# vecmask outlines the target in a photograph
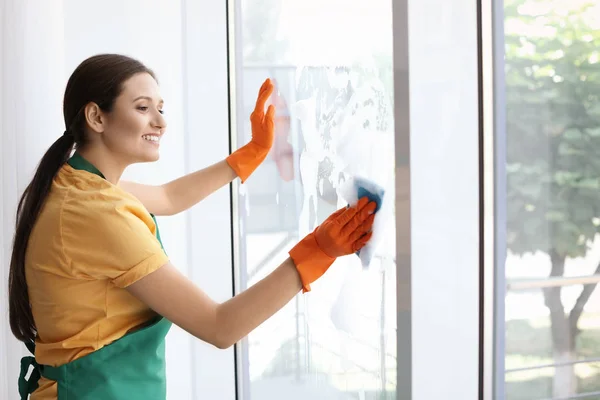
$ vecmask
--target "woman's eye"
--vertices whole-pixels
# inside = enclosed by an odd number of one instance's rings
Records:
[[[145,112],[149,110],[149,107],[145,106],[141,106],[137,107],[137,109],[143,112]],[[160,109],[162,110],[157,110],[160,112],[158,113],[164,114],[164,110]]]

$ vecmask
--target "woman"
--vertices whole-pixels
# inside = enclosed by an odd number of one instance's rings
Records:
[[[356,252],[369,240],[375,205],[364,198],[355,206],[337,211],[289,251],[290,257],[268,276],[244,292],[221,304],[216,303],[172,266],[162,246],[154,215],[172,215],[187,209],[238,176],[243,183],[266,157],[273,143],[274,107],[263,110],[274,87],[269,79],[262,85],[251,120],[252,140],[221,162],[161,186],[150,186],[120,181],[123,171],[131,164],[158,160],[160,140],[166,129],[158,85],[153,72],[136,60],[120,55],[105,54],[92,57],[79,64],[67,83],[63,108],[66,130],[44,155],[18,206],[16,231],[9,273],[10,324],[13,334],[27,345],[35,356],[22,359],[19,389],[22,400],[32,393],[32,399],[164,399],[166,395],[164,338],[173,322],[198,338],[223,349],[233,345],[280,309],[301,290],[308,291],[311,283],[323,275],[336,258]],[[35,368],[29,379],[24,379],[31,364]]]

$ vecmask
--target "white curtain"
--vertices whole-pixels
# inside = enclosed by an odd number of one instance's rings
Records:
[[[8,320],[8,273],[16,205],[21,194],[30,179],[37,163],[45,151],[62,132],[64,124],[61,118],[61,100],[64,83],[64,65],[63,0],[46,1],[42,0],[1,0],[0,5],[0,197],[0,280],[1,284],[0,309],[2,313],[0,320],[0,399],[14,399],[17,395],[17,380],[19,369],[19,358],[26,352],[23,345],[11,335]]]

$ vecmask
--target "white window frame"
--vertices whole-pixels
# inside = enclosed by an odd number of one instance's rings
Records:
[[[504,56],[504,0],[479,0],[478,5],[479,20],[481,109],[481,130],[482,216],[481,283],[482,312],[481,331],[481,368],[480,397],[484,400],[505,399],[505,307],[506,279],[505,274],[506,252],[506,132]]]

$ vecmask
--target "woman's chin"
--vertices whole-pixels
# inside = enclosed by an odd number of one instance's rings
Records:
[[[148,156],[147,162],[154,162],[159,160],[160,156],[160,155],[158,151],[156,153]]]
[[[150,152],[145,152],[141,154],[137,157],[137,162],[140,163],[145,163],[158,161],[160,157],[159,151],[157,149],[156,151]]]

